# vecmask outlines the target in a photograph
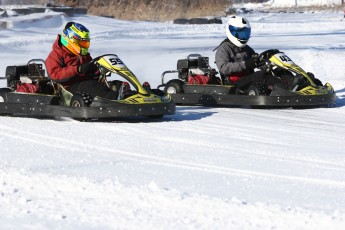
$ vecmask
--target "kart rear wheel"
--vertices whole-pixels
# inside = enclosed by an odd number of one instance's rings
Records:
[[[166,85],[165,84],[164,92],[168,94],[176,94],[183,93],[183,87],[182,87],[184,83],[183,81],[177,79],[173,79],[173,80],[168,81]]]
[[[3,88],[1,89],[0,90],[0,103],[4,103],[7,102],[7,93],[12,92],[12,90],[8,88]]]

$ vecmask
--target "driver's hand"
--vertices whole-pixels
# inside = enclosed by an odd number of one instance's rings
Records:
[[[264,62],[262,55],[260,58],[260,55],[256,53],[252,55],[252,57],[255,61],[255,67],[260,67],[264,65],[265,65],[265,60]]]
[[[86,75],[95,74],[98,70],[98,68],[96,64],[92,63],[84,63],[78,66],[78,73]]]
[[[260,67],[264,65],[265,65],[265,61],[261,60],[260,59],[259,55],[257,54],[253,54],[251,58],[245,61],[245,65],[247,69],[252,69]]]

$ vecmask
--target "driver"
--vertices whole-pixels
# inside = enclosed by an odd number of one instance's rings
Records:
[[[274,79],[266,75],[261,71],[254,72],[254,69],[263,66],[265,62],[259,60],[258,54],[247,44],[251,34],[251,27],[248,20],[239,16],[231,16],[226,25],[226,32],[227,38],[216,48],[217,50],[215,57],[216,64],[219,70],[225,84],[236,84],[236,94],[244,94],[247,88],[252,84],[256,84],[261,92],[261,94],[269,94],[269,88],[272,89],[274,84],[277,83]]]
[[[69,91],[73,94],[78,93],[86,93],[92,97],[98,96],[113,100],[118,99],[122,99],[125,92],[129,90],[129,83],[117,81],[117,90],[111,89],[105,85],[96,80],[99,75],[97,65],[91,62],[92,59],[88,50],[90,43],[89,30],[81,24],[74,22],[68,22],[63,30],[63,32],[57,36],[57,38],[52,47],[52,50],[46,60],[47,71],[53,81],[60,83]]]

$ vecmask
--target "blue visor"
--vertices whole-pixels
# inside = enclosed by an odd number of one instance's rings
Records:
[[[238,39],[241,40],[245,40],[245,41],[249,40],[251,33],[251,28],[245,27],[236,27],[229,25],[229,29],[232,35]]]

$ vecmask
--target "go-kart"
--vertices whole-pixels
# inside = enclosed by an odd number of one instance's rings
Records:
[[[319,79],[315,78],[313,74],[305,72],[302,68],[295,64],[287,55],[280,51],[275,49],[271,49],[259,54],[259,59],[266,64],[259,68],[263,73],[271,76],[277,79],[281,84],[274,85],[270,90],[263,85],[253,84],[244,90],[238,90],[235,84],[231,83],[227,78],[217,76],[218,72],[210,67],[208,57],[204,57],[199,54],[191,54],[185,59],[178,60],[177,65],[177,70],[164,71],[161,77],[162,83],[158,88],[164,88],[164,91],[172,96],[173,101],[178,105],[193,105],[216,106],[249,106],[253,108],[297,107],[311,107],[330,106],[335,103],[336,95],[332,86],[328,83],[323,85]],[[170,80],[165,83],[165,76],[176,72],[179,78]]]
[[[104,84],[110,87],[108,80],[112,73],[122,77],[132,85],[135,89],[126,97],[120,100],[111,100],[99,97],[92,98],[84,92],[73,94],[66,89],[60,84],[52,81],[47,73],[44,60],[40,59],[32,59],[25,65],[11,66],[7,66],[6,71],[6,76],[0,79],[7,79],[7,88],[0,88],[0,115],[39,117],[70,117],[78,119],[112,118],[119,117],[146,116],[148,117],[159,118],[165,115],[171,115],[175,113],[175,106],[170,96],[157,89],[149,89],[142,86],[137,78],[127,67],[117,55],[113,54],[106,54],[93,59],[92,62],[98,66],[100,74],[98,80]]]

